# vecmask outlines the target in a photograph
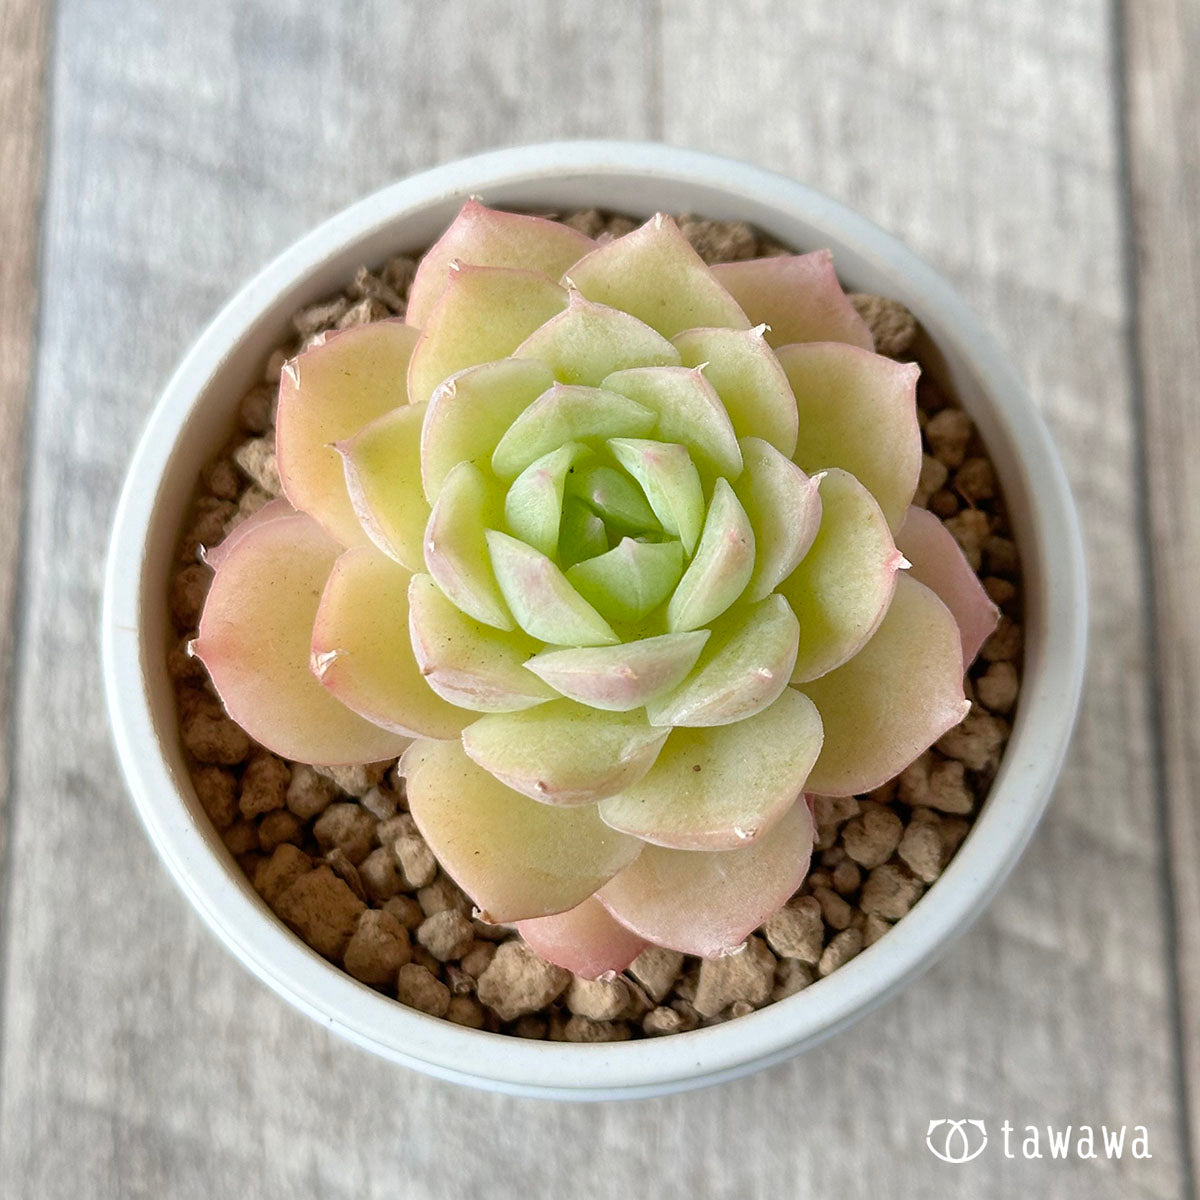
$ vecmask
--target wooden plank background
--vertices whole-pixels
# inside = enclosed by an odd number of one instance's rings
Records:
[[[1192,1198],[1200,1104],[1200,742],[1200,649],[1193,609],[1200,582],[1200,432],[1194,386],[1200,374],[1199,18],[1190,0],[1059,0],[850,0],[837,6],[748,1],[366,0],[58,1],[44,61],[49,118],[40,139],[41,8],[28,0],[0,0],[1,381],[0,533],[15,531],[24,398],[31,406],[4,888],[0,1162],[4,1194],[30,1198],[584,1196],[726,1197],[872,1194],[1004,1200],[1011,1196]],[[229,291],[310,225],[366,191],[415,169],[496,145],[569,136],[652,138],[733,155],[791,174],[855,206],[903,238],[961,288],[1012,352],[1059,439],[1084,517],[1091,565],[1093,657],[1079,731],[1052,811],[1021,866],[986,916],[941,964],[876,1015],[805,1057],[740,1082],[688,1096],[585,1107],[480,1095],[394,1068],[338,1041],[270,995],[216,945],[158,865],[126,798],[105,727],[95,643],[104,540],[130,447],[173,364]],[[1148,1126],[1152,1159],[1090,1162],[983,1158],[959,1168],[936,1162],[921,1145],[929,1120],[949,1115],[1061,1127],[1100,1122]],[[31,226],[43,150],[48,170],[36,277]],[[35,281],[43,297],[35,341],[26,336]],[[0,633],[5,629],[5,550],[0,537]]]

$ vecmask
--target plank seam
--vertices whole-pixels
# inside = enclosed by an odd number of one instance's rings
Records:
[[[27,327],[31,341],[24,399],[25,413],[21,435],[23,463],[18,495],[16,573],[11,601],[11,643],[9,676],[3,683],[9,697],[7,724],[0,732],[7,750],[5,778],[0,783],[4,790],[0,798],[0,1095],[3,1091],[6,1077],[8,955],[13,888],[13,856],[18,736],[18,704],[27,667],[27,649],[24,636],[27,623],[29,536],[31,520],[32,462],[36,417],[35,404],[39,376],[38,347],[41,339],[43,282],[45,275],[45,210],[49,192],[50,160],[48,131],[52,128],[54,103],[53,67],[57,33],[58,0],[49,0],[42,11],[41,62],[36,84],[40,107],[34,137],[39,140],[33,227],[35,246],[32,263],[32,309]]]
[[[1149,663],[1160,663],[1162,651],[1157,619],[1158,607],[1157,561],[1153,546],[1150,506],[1149,436],[1145,406],[1146,377],[1141,338],[1142,319],[1136,220],[1136,201],[1130,114],[1130,57],[1127,0],[1112,0],[1110,14],[1113,60],[1119,214],[1121,230],[1121,269],[1127,305],[1125,326],[1135,467],[1134,520],[1141,539],[1141,622]],[[1173,1058],[1172,1082],[1177,1118],[1183,1200],[1199,1195],[1191,1137],[1192,1130],[1182,1016],[1183,982],[1179,951],[1179,903],[1170,854],[1172,826],[1169,800],[1164,695],[1154,670],[1145,672],[1146,702],[1153,732],[1149,767],[1154,791],[1154,816],[1158,828],[1157,851],[1168,988],[1166,997],[1171,1030]]]

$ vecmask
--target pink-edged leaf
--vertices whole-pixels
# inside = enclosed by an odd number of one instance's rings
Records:
[[[492,468],[500,478],[510,481],[539,458],[574,440],[644,435],[654,427],[655,413],[622,394],[588,386],[562,384],[556,382],[516,418],[495,447],[491,462]]]
[[[720,477],[716,482],[703,529],[693,557],[669,602],[666,613],[668,630],[674,632],[693,630],[709,623],[730,607],[744,592],[755,566],[755,538],[749,519],[729,483]]]
[[[749,518],[755,535],[756,562],[746,593],[747,600],[759,600],[768,595],[795,570],[811,547],[819,529],[822,509],[818,480],[809,476],[768,442],[757,438],[744,438],[741,444],[745,469],[732,486]]]
[[[633,232],[599,247],[569,269],[569,282],[590,300],[630,313],[669,339],[681,331],[700,326],[748,328],[750,321],[682,234],[673,219],[659,213]]]
[[[426,529],[424,548],[427,570],[447,597],[468,616],[500,630],[512,630],[514,625],[491,566],[486,538],[487,530],[503,523],[503,498],[493,481],[472,462],[464,460],[451,470],[438,494]]]
[[[488,714],[463,731],[463,748],[470,758],[507,785],[534,800],[556,805],[574,805],[594,802],[636,783],[654,763],[669,731],[651,727],[643,713],[599,711],[562,698],[523,712]]]
[[[409,740],[362,718],[339,701],[319,683],[310,670],[311,636],[322,590],[342,548],[310,517],[299,514],[263,522],[244,534],[224,555],[210,588],[193,650],[205,665],[230,716],[254,739],[279,756],[299,762],[328,764],[374,762],[397,756]]]
[[[961,634],[964,666],[969,666],[998,623],[1000,611],[988,596],[954,536],[932,512],[912,506],[896,537],[896,546],[910,562],[909,575],[935,592],[954,616]]]
[[[581,904],[560,914],[517,922],[516,928],[527,944],[542,958],[561,966],[582,978],[594,980],[609,973],[622,971],[646,948],[646,943],[614,919],[597,899],[590,897]]]
[[[871,638],[887,610],[904,558],[895,547],[887,523],[874,497],[851,475],[835,467],[818,476],[822,509],[821,522],[813,544],[796,569],[778,587],[800,622],[800,641],[791,681],[795,684],[817,678],[847,661]]]
[[[786,375],[764,335],[764,327],[743,330],[700,328],[685,331],[674,338],[673,342],[685,366],[701,368],[723,403],[738,438],[757,437],[766,441],[790,458],[796,449],[798,424],[796,402]]]
[[[486,267],[462,266],[452,271],[448,283],[424,325],[414,349],[408,372],[408,396],[415,403],[430,399],[436,388],[451,376],[470,367],[506,358],[534,331],[566,307],[566,292],[543,275],[531,271]]]
[[[606,378],[602,386],[607,390],[618,392],[653,411],[658,417],[653,436],[659,441],[682,444],[688,448],[694,462],[710,476],[721,475],[734,480],[742,471],[742,457],[734,429],[718,394],[703,372],[696,368],[672,367],[641,367],[614,373]]]
[[[409,292],[406,321],[419,328],[425,324],[444,290],[454,262],[474,266],[515,268],[539,272],[556,281],[575,262],[595,248],[595,243],[583,234],[559,222],[537,217],[494,210],[473,199],[468,199],[442,237],[421,258]]]
[[[405,405],[377,418],[336,448],[343,458],[346,485],[356,517],[376,547],[411,572],[424,567],[423,539],[430,512],[421,484],[420,441],[427,405]]]
[[[465,461],[482,468],[487,466],[497,443],[514,420],[555,381],[547,365],[534,360],[502,359],[460,371],[437,388],[430,401],[421,435],[421,465],[424,490],[431,504],[435,501],[446,478],[454,467]]]
[[[334,446],[355,434],[370,422],[407,402],[406,375],[419,332],[396,320],[386,320],[346,330],[303,352],[284,367],[280,382],[276,443],[278,469],[285,494],[295,508],[312,516],[343,545],[366,545],[370,542],[355,513],[347,489],[343,461]]]
[[[440,863],[482,910],[483,919],[502,924],[555,914],[576,907],[637,856],[643,843],[611,829],[601,821],[594,805],[569,807],[541,804],[510,789],[469,759],[459,741],[416,741],[405,753],[400,764],[410,809],[420,831]]]
[[[642,707],[659,694],[681,682],[695,664],[710,634],[709,629],[662,635],[607,646],[545,651],[528,660],[526,667],[563,695],[596,709],[623,712]]]
[[[825,727],[825,742],[808,782],[809,791],[835,796],[865,793],[894,777],[942,735],[964,718],[970,706],[964,695],[961,638],[953,616],[934,592],[901,572],[887,613],[875,634],[847,664],[799,688],[815,702]]]
[[[296,511],[286,499],[278,498],[268,502],[251,515],[234,526],[220,543],[213,547],[202,547],[200,554],[203,562],[214,570],[218,569],[235,545],[245,536],[260,525],[281,517],[296,516]]]
[[[615,918],[649,943],[704,957],[715,957],[734,952],[760,924],[785,904],[806,876],[813,843],[813,827],[808,805],[800,799],[764,835],[740,849],[716,851],[680,850],[648,845],[639,857],[601,890],[597,897]]]
[[[476,715],[447,702],[429,687],[415,658],[409,633],[409,571],[371,547],[358,547],[345,551],[335,563],[324,589],[312,631],[312,669],[324,687],[346,706],[377,725],[411,737],[455,738]]]
[[[427,685],[450,703],[478,712],[517,712],[554,698],[556,693],[523,665],[540,644],[518,632],[503,632],[472,619],[453,605],[429,575],[414,575],[409,590],[409,628],[414,654]]]
[[[674,729],[651,769],[641,780],[600,803],[600,814],[609,825],[657,845],[688,850],[737,849],[765,835],[800,795],[822,743],[822,722],[811,699],[787,687],[770,706],[744,720],[712,729]]]
[[[784,346],[777,352],[797,400],[800,433],[794,460],[809,473],[835,466],[850,472],[875,496],[893,533],[900,527],[915,492],[922,462],[922,447],[916,407],[916,383],[920,370],[915,364],[897,362],[853,347],[834,343]]]
[[[739,605],[717,621],[693,671],[675,689],[648,701],[646,714],[654,725],[701,727],[724,725],[744,720],[772,704],[788,684],[795,661],[800,632],[797,620],[784,596],[774,594],[752,605]]]
[[[805,255],[785,255],[721,264],[713,268],[714,275],[733,296],[753,323],[769,325],[767,338],[772,347],[801,342],[836,341],[873,351],[874,345],[870,331],[849,300],[838,281],[830,250],[819,250]]]
[[[580,596],[553,561],[538,551],[507,534],[490,529],[485,532],[487,548],[498,585],[508,609],[522,630],[537,640],[559,646],[591,646],[616,644],[620,640],[602,616]]]
[[[671,343],[649,326],[628,313],[589,300],[573,289],[569,294],[566,310],[537,329],[513,352],[515,357],[539,360],[548,365],[560,382],[595,387],[610,373],[633,367],[656,365],[679,365],[679,355]]]

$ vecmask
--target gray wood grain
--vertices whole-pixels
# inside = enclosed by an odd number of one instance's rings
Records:
[[[1193,1163],[1200,1162],[1200,727],[1196,722],[1200,695],[1200,632],[1196,619],[1196,600],[1200,593],[1200,408],[1196,401],[1196,380],[1200,375],[1200,129],[1200,13],[1194,4],[1170,1],[1152,5],[1130,4],[1126,7],[1128,123],[1132,202],[1137,234],[1134,259],[1138,364],[1144,412],[1144,461],[1153,606],[1146,614],[1153,623],[1162,761],[1165,855],[1170,866],[1179,976],[1180,1047],[1187,1079]]]
[[[25,433],[30,384],[32,332],[35,323],[37,222],[42,180],[43,71],[45,55],[45,12],[37,0],[4,0],[0,5],[0,166],[0,350],[0,532],[0,862],[6,849],[12,715],[12,665],[25,454]]]
[[[16,1197],[319,1197],[932,1195],[1186,1198],[1153,764],[1148,643],[1139,617],[1141,560],[1124,279],[1113,49],[1104,1],[930,0],[822,5],[691,3],[347,3],[60,0],[55,47],[42,328],[30,492],[30,547],[17,730],[11,908],[5,942],[1,1176]],[[1087,520],[1093,567],[1095,657],[1079,734],[1052,813],[1008,888],[945,962],[866,1022],[796,1062],[696,1095],[588,1108],[479,1095],[393,1068],[341,1043],[279,1002],[215,945],[160,868],[128,805],[105,731],[93,637],[106,526],[132,440],[173,363],[228,290],[320,216],[393,176],[482,147],[554,136],[659,136],[763,162],[847,200],[903,237],[960,285],[1013,351],[1059,438]],[[1035,1124],[1125,1123],[1149,1126],[1153,1159],[1087,1162],[984,1158],[957,1168],[934,1162],[920,1144],[930,1119],[948,1115]]]

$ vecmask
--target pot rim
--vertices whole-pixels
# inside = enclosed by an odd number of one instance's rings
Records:
[[[169,381],[136,448],[117,509],[106,569],[101,633],[105,690],[118,755],[141,820],[173,877],[214,933],[252,972],[296,1007],[353,1042],[389,1059],[445,1079],[516,1094],[588,1099],[649,1095],[707,1085],[783,1060],[848,1026],[928,967],[983,909],[1021,855],[1046,807],[1067,748],[1083,684],[1088,602],[1078,514],[1049,432],[1003,352],[952,287],[898,241],[844,206],[789,178],[726,158],[649,143],[578,141],[515,147],[461,159],[387,186],[330,218],[287,248],[238,292],[206,328]],[[358,982],[304,945],[264,906],[187,795],[188,783],[171,761],[177,731],[156,716],[148,673],[162,645],[146,645],[145,606],[166,601],[147,592],[147,542],[159,495],[188,420],[204,405],[206,387],[265,316],[287,302],[329,260],[396,233],[412,215],[483,192],[529,196],[586,183],[598,188],[624,186],[652,195],[656,185],[719,198],[729,210],[704,215],[741,215],[761,226],[764,216],[809,227],[831,244],[843,275],[869,274],[880,289],[911,304],[937,348],[967,365],[980,387],[967,404],[994,456],[998,444],[1012,449],[1014,459],[1000,476],[1010,505],[1019,496],[1029,526],[1019,540],[1030,617],[1024,677],[1013,733],[984,808],[942,876],[887,935],[830,976],[789,998],[728,1023],[662,1038],[596,1045],[542,1042],[472,1030],[416,1012]]]

